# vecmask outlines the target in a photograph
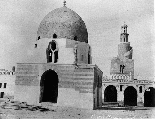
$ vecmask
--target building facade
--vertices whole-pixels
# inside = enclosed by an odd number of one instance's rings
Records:
[[[43,104],[43,102],[48,102],[53,103],[60,106],[70,106],[84,108],[95,109],[102,106],[102,72],[96,65],[92,64],[91,49],[90,45],[88,43],[88,34],[87,29],[84,22],[80,16],[72,10],[68,8],[65,5],[62,7],[54,10],[47,14],[40,24],[37,33],[37,38],[34,49],[31,55],[25,57],[25,61],[20,62],[22,63],[17,63],[16,69],[15,92],[15,101],[26,102],[29,104]]]
[[[14,88],[15,76],[13,71],[9,71],[5,69],[0,69],[0,98],[2,98],[12,96],[14,95]]]
[[[102,86],[102,95],[103,105],[109,104],[119,106],[141,106],[150,107],[155,106],[155,83],[154,81],[146,80],[142,80],[134,79],[134,61],[132,58],[133,50],[128,41],[127,25],[125,23],[121,28],[122,31],[120,37],[120,43],[118,46],[118,56],[113,58],[111,61],[110,77],[103,77]]]

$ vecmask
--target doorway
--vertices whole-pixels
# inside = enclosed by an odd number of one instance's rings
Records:
[[[124,106],[137,106],[137,90],[132,86],[130,86],[126,88],[124,92]]]
[[[152,87],[148,88],[146,91],[145,89],[144,98],[144,107],[155,107],[155,89]]]
[[[41,77],[40,86],[40,101],[38,102],[48,102],[57,103],[58,93],[58,82],[59,82],[57,73],[55,71],[51,70],[46,70],[48,71],[45,71]]]
[[[115,86],[111,85],[107,86],[104,92],[104,102],[117,102],[117,90]]]

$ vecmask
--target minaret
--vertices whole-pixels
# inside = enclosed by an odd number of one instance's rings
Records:
[[[129,27],[125,24],[122,26],[121,27],[120,42],[120,44],[118,46],[118,56],[121,60],[125,60],[127,58],[128,59],[132,59],[132,47],[130,46],[130,42],[128,42],[128,38],[129,34],[127,32],[127,27]]]
[[[127,27],[128,27],[125,23],[122,27],[121,25],[120,43],[118,45],[118,56],[113,58],[111,61],[111,65],[110,74],[112,75],[123,76],[127,77],[123,79],[130,79],[130,80],[134,79],[134,60],[132,58],[132,53],[133,51],[131,45],[130,47],[130,42],[128,42],[128,38],[129,34],[127,32]],[[128,77],[130,78],[127,78]]]

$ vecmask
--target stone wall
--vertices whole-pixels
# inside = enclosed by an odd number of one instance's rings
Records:
[[[55,71],[57,73],[59,81],[58,86],[58,100],[57,105],[61,105],[61,106],[65,105],[78,107],[85,108],[89,108],[93,109],[94,107],[94,92],[94,80],[96,83],[100,80],[100,87],[98,91],[100,93],[96,92],[95,94],[99,93],[100,99],[102,96],[102,91],[101,87],[102,83],[101,84],[102,78],[102,73],[99,73],[99,69],[96,69],[96,72],[94,72],[95,66],[93,65],[81,65],[77,66],[73,65],[65,65],[45,63],[43,64],[19,64],[21,63],[17,64],[16,76],[15,87],[15,100],[17,100],[23,102],[27,102],[30,104],[39,104],[40,90],[40,82],[42,74],[46,71],[50,69]],[[99,99],[100,103],[101,105],[101,101]],[[99,77],[99,79],[96,78]]]
[[[137,106],[144,106],[144,94],[146,90],[150,87],[154,87],[155,89],[155,83],[154,81],[144,80],[131,80],[115,79],[105,79],[104,77],[102,84],[102,99],[104,104],[104,92],[107,86],[112,85],[116,87],[117,91],[117,101],[119,104],[120,105],[124,106],[124,92],[127,87],[131,86],[135,88],[137,92]],[[142,91],[140,91],[140,87],[142,87]]]
[[[132,59],[132,52],[130,52],[128,51],[131,51],[132,47],[130,46],[130,42],[126,42],[124,43],[120,43],[118,46],[118,55],[121,59],[125,57],[129,59]],[[130,54],[125,55],[127,52]]]
[[[79,63],[88,64],[88,59],[89,45],[85,43],[80,42],[82,43],[78,43],[77,48],[77,63],[78,63],[81,64]]]
[[[134,77],[134,60],[132,59],[127,59],[123,61],[124,60],[120,60],[117,56],[115,59],[114,57],[111,61],[111,65],[110,74],[112,75],[117,74],[121,74],[131,77],[129,76],[133,77],[131,78],[133,81]],[[120,65],[124,65],[123,73],[121,72],[120,71]]]
[[[94,109],[98,109],[97,108],[102,106],[102,76],[103,74],[101,70],[96,66],[94,69],[94,84],[93,88],[94,100]]]

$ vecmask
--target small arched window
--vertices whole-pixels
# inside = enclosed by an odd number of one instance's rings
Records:
[[[40,37],[39,35],[37,40],[41,39],[40,38]]]
[[[90,64],[90,54],[88,52],[88,64]]]
[[[125,34],[125,29],[126,29],[124,26],[124,32]]]
[[[35,48],[37,48],[37,44],[35,44]]]
[[[74,40],[77,41],[77,36],[76,37],[75,35]]]
[[[83,61],[83,55],[81,55],[81,61]]]
[[[122,73],[123,75],[124,71],[125,66],[124,65],[120,65],[120,73]]]
[[[53,37],[53,38],[57,38],[57,36],[54,32]]]
[[[89,46],[88,57],[88,64],[92,63],[91,62],[91,50]]]

